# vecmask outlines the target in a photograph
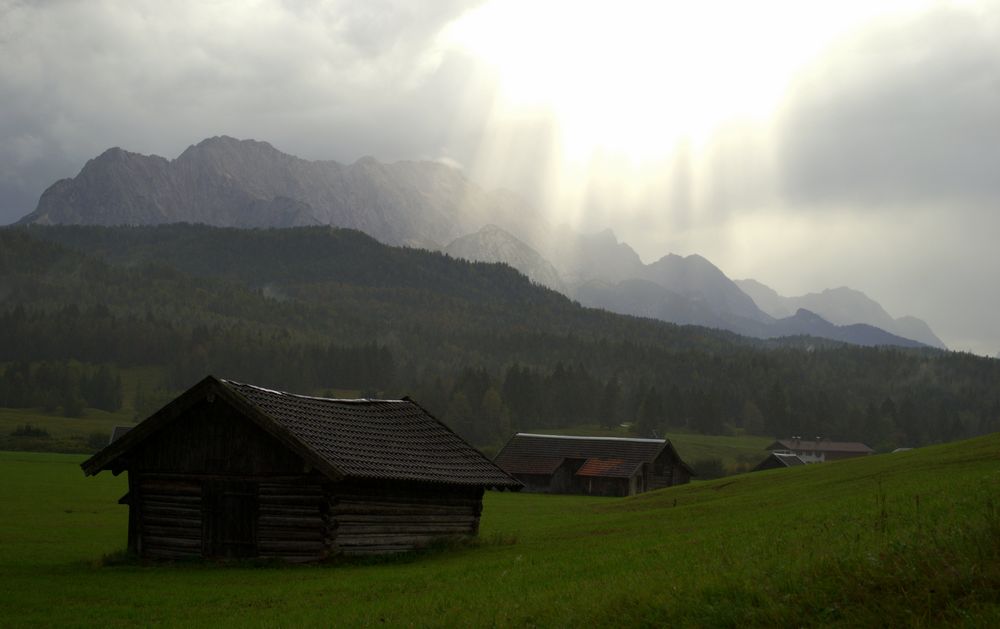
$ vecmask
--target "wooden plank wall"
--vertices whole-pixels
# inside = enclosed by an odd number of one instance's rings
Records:
[[[131,507],[139,506],[139,552],[142,556],[159,559],[182,559],[202,556],[202,500],[201,483],[196,481],[163,479],[140,477],[137,482],[138,492]]]
[[[691,477],[690,473],[678,463],[675,463],[672,468],[672,485],[677,485],[689,483]]]
[[[647,484],[647,491],[659,489],[672,486],[679,483],[676,474],[677,469],[681,469],[669,448],[665,448],[649,467],[650,471]],[[659,475],[656,471],[660,471]]]
[[[327,537],[329,529],[326,495],[322,484],[315,478],[305,477],[297,479],[271,479],[258,485],[258,500],[257,547],[259,556],[294,562],[303,562],[321,560],[327,556],[330,542]]]
[[[134,448],[129,455],[128,471],[173,474],[193,474],[254,477],[293,475],[302,473],[303,463],[300,457],[227,405],[218,400],[214,403],[202,402]]]
[[[482,489],[446,488],[419,491],[400,487],[384,487],[380,488],[332,485],[329,503],[332,551],[352,556],[401,552],[421,548],[442,537],[477,534],[482,506]]]

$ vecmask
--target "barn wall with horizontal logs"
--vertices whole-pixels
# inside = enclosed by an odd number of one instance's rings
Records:
[[[314,470],[294,452],[225,402],[204,400],[128,452],[129,492],[122,501],[130,506],[129,547],[142,557],[154,559],[180,559],[200,557],[240,558],[259,557],[299,562],[320,560],[335,554],[357,555],[398,552],[423,547],[442,537],[477,534],[484,488],[445,484],[351,479],[334,481]]]

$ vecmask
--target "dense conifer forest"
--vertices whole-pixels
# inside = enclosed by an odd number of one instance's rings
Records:
[[[479,446],[497,446],[514,430],[596,424],[612,427],[625,423],[643,437],[678,429],[710,434],[804,435],[865,441],[879,449],[939,442],[1000,430],[1000,361],[954,352],[855,347],[809,338],[758,341],[719,331],[611,314],[583,307],[530,281],[505,265],[465,262],[434,252],[385,246],[358,232],[326,228],[241,230],[174,224],[160,227],[36,227],[0,229],[0,407],[37,406],[72,416],[87,407],[112,409],[121,404],[120,368],[162,366],[168,390],[179,391],[208,374],[300,392],[355,391],[367,396],[411,396]]]

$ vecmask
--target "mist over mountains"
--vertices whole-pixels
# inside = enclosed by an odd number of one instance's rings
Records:
[[[925,322],[913,317],[892,318],[878,303],[857,291],[841,288],[788,298],[753,280],[733,281],[703,256],[668,254],[648,265],[610,230],[587,235],[544,222],[525,200],[507,191],[488,192],[467,179],[460,170],[435,162],[399,162],[385,165],[368,156],[348,165],[332,161],[308,161],[282,152],[265,142],[220,136],[203,140],[172,160],[111,148],[87,163],[76,177],[57,181],[42,194],[36,210],[19,221],[23,224],[151,225],[184,222],[224,227],[268,228],[326,225],[358,229],[384,243],[437,250],[469,260],[506,263],[539,284],[557,290],[586,306],[677,323],[719,328],[758,338],[807,335],[856,344],[945,347]]]
[[[863,322],[900,336],[912,339],[933,347],[946,348],[945,344],[937,337],[926,323],[912,316],[894,318],[886,312],[882,306],[862,292],[845,287],[836,288],[794,297],[783,297],[769,287],[755,280],[748,279],[735,282],[746,294],[750,295],[761,309],[776,318],[785,317],[800,309],[812,311],[835,325],[848,325],[852,323]]]
[[[280,152],[268,143],[222,136],[210,138],[188,148],[174,160],[136,154],[115,147],[87,162],[77,177],[56,182],[42,194],[36,210],[19,222],[45,224],[151,225],[178,222],[191,222],[223,227],[283,227],[317,225],[334,225],[366,232],[386,244],[435,247],[480,228],[488,217],[514,215],[517,208],[510,207],[503,195],[490,195],[467,181],[457,169],[433,162],[401,162],[383,165],[370,156],[347,166],[333,161],[308,161]]]
[[[535,283],[566,293],[566,288],[558,272],[553,265],[536,251],[505,230],[491,224],[473,233],[456,239],[446,246],[442,251],[452,256],[474,261],[504,263],[520,271]]]

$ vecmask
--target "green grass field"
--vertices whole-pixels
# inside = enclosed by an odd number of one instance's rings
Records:
[[[39,409],[20,409],[0,408],[0,449],[14,450],[88,453],[94,449],[88,442],[95,433],[103,436],[105,444],[115,425],[130,425],[134,423],[131,412],[124,410],[112,413],[95,409],[87,409],[84,417],[77,418],[65,417],[59,414],[45,413]],[[26,425],[47,431],[48,437],[16,436],[11,435],[17,428]]]
[[[293,567],[188,564],[148,566],[102,562],[102,556],[119,551],[125,544],[126,508],[115,503],[125,490],[125,476],[85,478],[79,468],[80,456],[32,453],[0,453],[0,625],[7,626],[299,626],[303,625],[502,626],[819,626],[1000,626],[1000,434],[974,440],[898,454],[722,478],[623,499],[487,493],[479,546],[462,546],[386,562]]]
[[[135,423],[135,405],[137,388],[142,387],[148,396],[155,390],[164,402],[169,400],[162,391],[164,377],[163,368],[154,366],[121,369],[123,401],[122,408],[114,413],[92,408],[85,409],[84,417],[65,417],[59,411],[45,412],[41,409],[26,409],[0,408],[0,450],[17,450],[45,452],[82,453],[94,452],[94,447],[89,441],[99,435],[104,437],[105,443],[116,425],[131,425]],[[42,429],[49,433],[49,437],[12,436],[13,431],[26,424]]]

